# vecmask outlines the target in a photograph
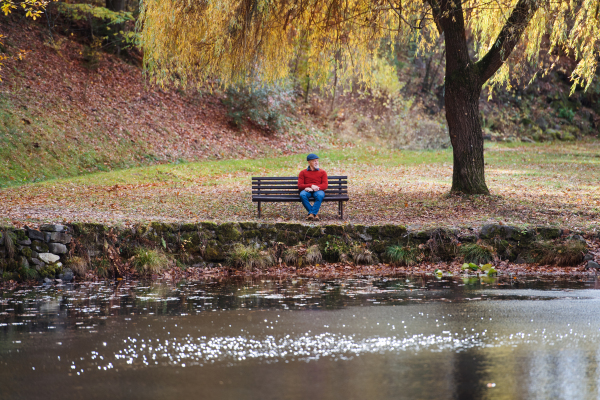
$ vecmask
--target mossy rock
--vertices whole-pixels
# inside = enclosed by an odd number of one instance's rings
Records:
[[[387,250],[387,247],[391,244],[387,241],[379,240],[373,240],[369,245],[369,250],[370,250],[375,253],[380,254],[385,254]]]
[[[222,243],[229,243],[237,241],[241,238],[242,233],[238,224],[237,223],[227,222],[228,223],[223,223],[219,225],[216,232],[218,240]]]
[[[199,227],[197,224],[193,223],[185,223],[180,225],[179,230],[182,232],[193,232],[197,231]]]
[[[325,234],[327,235],[342,236],[346,233],[345,232],[344,226],[338,225],[326,225],[324,229],[325,229]]]
[[[18,241],[24,241],[28,239],[28,237],[25,231],[20,229],[18,229],[14,231],[15,236]]]
[[[189,246],[197,246],[199,245],[201,241],[199,236],[197,232],[191,232],[188,231],[181,233],[180,239],[182,243],[183,244],[184,244],[186,248]]]
[[[102,233],[108,230],[108,228],[106,225],[98,223],[74,223],[70,225],[70,226],[73,231],[76,235],[87,235],[95,233]]]
[[[261,237],[261,233],[259,230],[255,229],[253,230],[245,230],[243,233],[243,237],[246,239],[260,238]]]
[[[54,264],[48,264],[37,271],[41,278],[50,278],[52,279],[62,272],[62,266],[56,263],[52,263]]]
[[[366,234],[370,236],[374,239],[379,239],[379,227],[377,226],[368,226],[366,229]]]
[[[219,245],[219,243],[215,241],[209,242],[204,251],[204,260],[216,262],[225,260],[227,256],[227,252],[225,251],[224,246]]]
[[[177,232],[179,229],[178,225],[169,223],[153,222],[149,225],[152,229],[152,230],[158,233],[171,232]]]
[[[308,227],[308,229],[306,231],[306,237],[309,238],[318,238],[322,236],[323,235],[321,227],[315,226],[313,227]]]
[[[29,247],[24,246],[20,251],[21,254],[25,257],[29,259],[31,259],[33,252],[31,248]]]
[[[35,240],[33,242],[32,240],[31,248],[37,252],[40,253],[44,253],[48,252],[49,249],[47,244],[43,242]]]
[[[558,238],[562,235],[562,231],[560,228],[550,227],[539,227],[535,228],[535,230],[538,236],[539,236],[543,239],[549,240]]]
[[[201,226],[203,230],[207,230],[216,231],[218,227],[218,226],[215,222],[209,221],[203,221],[205,222],[201,222],[200,225]]]
[[[293,246],[297,244],[299,241],[299,237],[298,233],[290,231],[279,231],[277,235],[276,240],[278,242],[283,243],[289,246]]]
[[[401,225],[385,224],[387,225],[382,225],[380,228],[380,236],[383,238],[399,238],[407,232],[407,228]]]
[[[407,236],[408,242],[425,243],[430,239],[430,232],[426,231],[417,231],[413,232],[409,232]]]
[[[245,230],[255,230],[258,228],[258,224],[255,222],[240,222],[239,224],[242,229]]]

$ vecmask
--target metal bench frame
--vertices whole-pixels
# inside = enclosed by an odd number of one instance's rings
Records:
[[[298,188],[298,177],[252,177],[252,201],[257,203],[258,218],[261,218],[261,202],[302,202],[299,196],[300,192]],[[347,176],[328,176],[328,187],[325,194],[324,202],[338,202],[338,216],[343,220],[344,202],[349,200],[347,188]]]

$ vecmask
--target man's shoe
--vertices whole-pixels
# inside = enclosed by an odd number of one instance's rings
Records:
[[[306,220],[310,221],[314,220],[314,218],[313,214],[309,214],[306,218]]]
[[[320,219],[321,218],[317,215],[314,215],[313,218],[315,221],[319,221]]]

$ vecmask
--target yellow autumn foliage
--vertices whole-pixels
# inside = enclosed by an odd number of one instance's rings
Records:
[[[251,74],[265,81],[275,81],[289,74],[291,64],[302,48],[316,85],[322,83],[334,64],[334,54],[344,67],[338,70],[340,81],[352,77],[368,84],[373,82],[377,61],[376,52],[384,42],[391,44],[416,39],[420,50],[431,48],[440,34],[433,19],[432,6],[439,0],[147,0],[142,3],[139,25],[147,72],[158,83],[186,84],[190,78],[201,81],[216,78],[219,84],[226,85],[244,80]],[[519,50],[512,53],[511,66],[526,63],[538,66],[544,36],[550,39],[550,51],[556,48],[573,53],[578,62],[573,75],[576,83],[586,86],[590,84],[597,70],[600,41],[600,0],[529,0],[536,3],[535,12],[519,42]],[[498,40],[498,36],[516,5],[518,0],[466,0],[461,4],[466,27],[475,36],[476,58],[480,59]],[[507,83],[511,73],[509,63],[504,63],[487,84],[493,86]]]

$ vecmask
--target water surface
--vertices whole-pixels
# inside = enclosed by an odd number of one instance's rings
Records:
[[[0,399],[168,399],[177,397],[207,399],[593,399],[600,398],[600,293],[597,281],[520,279],[491,280],[408,276],[392,279],[316,280],[243,279],[175,284],[134,282],[45,286],[0,291]]]

